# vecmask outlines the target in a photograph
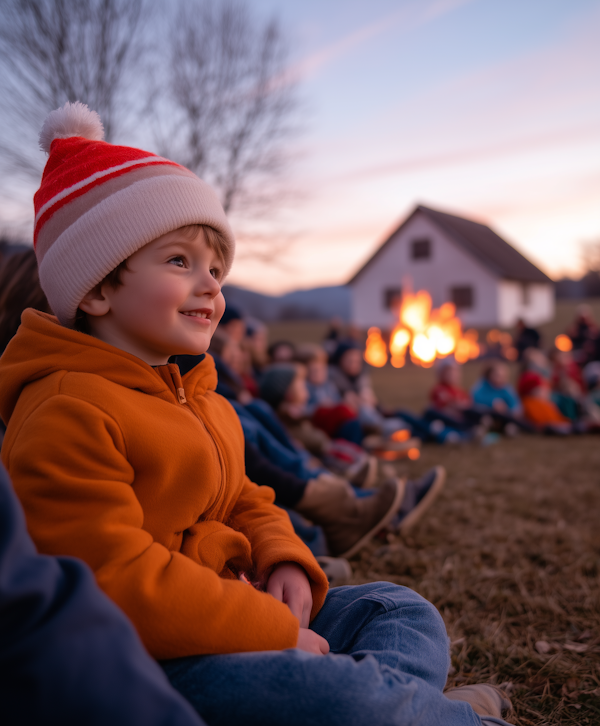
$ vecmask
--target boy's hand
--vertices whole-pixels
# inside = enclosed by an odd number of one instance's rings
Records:
[[[304,628],[300,628],[296,647],[302,650],[319,655],[324,655],[329,653],[330,648],[328,642],[321,636],[309,629]]]
[[[312,594],[307,576],[303,568],[294,563],[281,563],[274,568],[268,579],[266,587],[266,591],[280,601],[288,605],[292,613],[300,622],[300,628],[308,628],[312,604]]]

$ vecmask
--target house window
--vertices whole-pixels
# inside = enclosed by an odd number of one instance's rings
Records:
[[[426,259],[430,259],[431,255],[431,241],[427,238],[420,239],[416,239],[411,242],[411,259],[414,260]]]
[[[474,295],[472,286],[460,286],[451,288],[451,301],[455,304],[457,309],[468,309],[474,307]]]
[[[388,288],[383,291],[384,303],[384,308],[396,312],[398,312],[401,301],[402,295],[402,290],[399,286],[394,288]]]

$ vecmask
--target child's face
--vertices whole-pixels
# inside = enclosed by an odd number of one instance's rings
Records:
[[[225,303],[221,291],[222,264],[218,256],[206,243],[204,232],[201,228],[193,238],[176,229],[152,241],[130,257],[121,277],[123,284],[116,288],[106,284],[99,289],[96,309],[90,310],[81,305],[87,314],[93,335],[140,358],[150,365],[164,365],[170,356],[178,354],[200,354],[206,352],[215,329],[224,311]]]
[[[340,360],[339,367],[348,375],[353,376],[357,376],[361,374],[363,365],[362,355],[359,349],[350,349],[343,354]]]
[[[232,370],[238,374],[242,372],[243,365],[242,352],[238,343],[232,340],[230,340],[225,346],[221,354],[221,358],[225,364],[229,366]]]
[[[442,369],[441,378],[442,382],[450,386],[456,387],[460,385],[461,381],[461,370],[458,365],[447,365]]]
[[[285,343],[280,343],[282,344],[276,346],[272,353],[272,361],[276,363],[289,362],[293,360],[295,351],[291,346]]]
[[[508,368],[501,364],[497,364],[490,370],[489,377],[489,381],[491,385],[497,388],[503,388],[507,385],[508,381]]]
[[[551,392],[550,387],[546,385],[542,385],[537,387],[533,389],[530,395],[535,398],[547,401],[551,399]]]
[[[226,332],[231,339],[237,343],[241,343],[246,333],[246,324],[243,320],[239,319],[232,319],[227,325],[223,326]]]
[[[567,368],[571,364],[573,359],[571,353],[567,351],[555,351],[554,361],[557,367]]]
[[[317,359],[310,360],[307,365],[307,376],[309,381],[314,385],[321,385],[327,381],[328,375],[328,368],[325,360]]]
[[[286,392],[285,399],[287,403],[293,404],[299,406],[303,406],[307,403],[309,396],[306,384],[306,376],[304,371],[299,371]]]

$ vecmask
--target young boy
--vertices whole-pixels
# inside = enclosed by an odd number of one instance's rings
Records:
[[[99,118],[81,104],[68,104],[48,117],[39,139],[50,155],[35,202],[36,219],[34,237],[42,287],[57,318],[26,310],[20,329],[0,361],[0,415],[8,425],[1,455],[26,512],[28,528],[41,553],[75,555],[89,563],[102,589],[129,615],[151,654],[160,659],[172,683],[211,724],[366,724],[481,724],[472,707],[500,716],[501,697],[491,688],[442,694],[449,662],[446,632],[437,610],[412,591],[387,583],[335,589],[326,598],[327,580],[310,553],[295,536],[286,515],[272,504],[273,491],[253,485],[244,475],[242,430],[230,405],[214,393],[216,381],[212,359],[206,358],[182,379],[170,355],[204,353],[224,308],[220,285],[233,260],[233,237],[214,192],[188,170],[147,152],[103,143]]]

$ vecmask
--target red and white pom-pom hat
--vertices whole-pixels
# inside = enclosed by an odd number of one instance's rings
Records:
[[[123,261],[150,241],[172,230],[191,224],[201,224],[213,227],[220,232],[228,244],[225,260],[227,274],[233,260],[235,241],[221,204],[212,188],[189,170],[169,160],[139,149],[113,145],[103,141],[104,130],[99,115],[80,102],[68,103],[48,115],[40,134],[40,147],[49,154],[39,189],[34,197],[35,218],[34,245],[38,262],[40,282],[52,309],[62,324],[71,327],[74,323],[78,305],[88,292]]]

